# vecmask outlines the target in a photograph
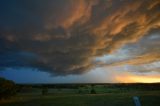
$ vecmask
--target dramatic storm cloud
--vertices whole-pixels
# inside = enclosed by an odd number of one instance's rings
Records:
[[[160,58],[160,1],[158,0],[33,0],[6,0],[4,1],[0,1],[0,15],[1,13],[0,22],[0,64],[1,70],[8,68],[14,68],[27,67],[51,73],[51,74],[58,75],[81,74],[97,67],[106,67],[124,65],[128,65],[129,69],[139,72],[143,72],[154,71],[159,72]],[[147,67],[148,64],[154,65],[151,67]]]

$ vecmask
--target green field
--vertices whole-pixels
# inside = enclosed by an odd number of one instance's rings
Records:
[[[94,88],[96,92],[96,94],[90,94],[90,92],[91,86],[79,87],[78,89],[64,88],[48,88],[48,90],[47,94],[43,95],[42,96],[41,89],[39,88],[26,88],[28,89],[24,91],[26,92],[19,92],[18,94],[11,98],[6,100],[1,100],[0,102],[0,106],[135,106],[134,102],[133,101],[133,96],[138,96],[142,105],[143,106],[160,106],[160,90],[143,90],[137,89],[139,90],[124,88],[120,88],[116,87],[116,88],[111,87],[99,86],[95,86]]]

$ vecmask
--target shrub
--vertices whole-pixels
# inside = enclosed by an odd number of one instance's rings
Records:
[[[79,88],[78,91],[79,94],[83,93],[82,92],[81,88]]]
[[[14,82],[9,80],[3,79],[5,78],[0,78],[0,99],[5,99],[9,98],[14,95],[16,94],[17,87],[16,86]]]
[[[92,88],[90,92],[92,94],[96,94],[96,92],[94,88]]]
[[[44,87],[42,90],[42,95],[46,95],[48,92],[48,88]]]

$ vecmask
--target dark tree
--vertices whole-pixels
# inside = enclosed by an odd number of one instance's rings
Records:
[[[48,89],[49,88],[45,87],[42,89],[42,95],[46,95],[48,93]]]
[[[90,91],[91,94],[96,94],[96,93],[95,89],[91,89],[91,93]]]
[[[14,95],[16,94],[17,88],[14,82],[9,80],[3,79],[5,78],[0,78],[0,99],[5,99],[9,98]]]
[[[79,94],[83,93],[82,92],[81,88],[79,88],[78,91]]]

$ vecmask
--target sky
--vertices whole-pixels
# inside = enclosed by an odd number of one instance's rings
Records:
[[[0,0],[0,76],[14,81],[17,83],[126,83],[141,82],[145,83],[160,82],[160,0]]]

